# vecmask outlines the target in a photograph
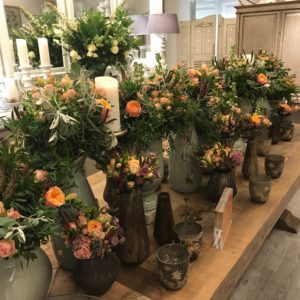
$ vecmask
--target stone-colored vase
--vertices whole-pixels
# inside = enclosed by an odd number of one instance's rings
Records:
[[[37,257],[34,261],[30,261],[27,266],[27,261],[23,258],[10,258],[6,260],[4,259],[0,259],[0,300],[40,300],[46,298],[52,278],[52,267],[48,257],[39,247],[36,252]]]

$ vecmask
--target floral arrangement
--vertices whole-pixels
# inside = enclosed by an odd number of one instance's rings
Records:
[[[258,113],[249,114],[245,113],[241,115],[240,122],[239,124],[241,132],[241,136],[249,140],[253,140],[257,134],[263,130],[264,128],[268,128],[272,125],[271,121],[265,116]]]
[[[31,154],[38,154],[40,163],[39,168],[45,168],[45,163],[50,162],[59,162],[60,166],[64,165],[69,161],[73,161],[83,155],[86,155],[95,160],[99,164],[105,166],[105,155],[106,151],[110,146],[110,137],[105,123],[108,111],[111,109],[109,102],[105,97],[105,91],[101,89],[95,89],[94,82],[82,76],[79,80],[73,80],[67,75],[60,79],[49,75],[46,79],[38,77],[32,90],[25,93],[23,103],[23,110],[17,109],[15,111],[17,118],[6,121],[6,126],[11,131],[16,143],[20,147],[24,147]]]
[[[110,151],[109,158],[110,156],[109,163],[107,166],[107,176],[110,181],[115,188],[120,192],[129,192],[135,189],[141,188],[145,184],[154,180],[154,179],[159,177],[158,168],[158,161],[156,155],[152,153],[147,157],[133,155],[125,153],[125,155],[118,150],[114,149]]]
[[[99,11],[88,11],[74,21],[65,20],[62,29],[62,36],[73,63],[79,64],[81,66],[85,66],[87,70],[91,70],[94,75],[103,75],[108,65],[109,66],[115,66],[122,69],[126,64],[126,60],[131,49],[136,48],[139,44],[138,40],[129,36],[130,32],[130,26],[133,21],[123,9],[118,7],[114,15],[107,17]]]
[[[216,143],[213,147],[205,149],[202,154],[199,158],[200,166],[207,168],[212,168],[221,172],[227,172],[233,169],[242,163],[243,159],[243,156],[241,152],[228,147],[224,147],[221,143]]]
[[[284,98],[287,100],[291,100],[291,96],[299,91],[299,87],[297,87],[295,80],[295,75],[290,75],[290,69],[285,67],[283,62],[277,57],[271,53],[264,50],[259,50],[254,56],[255,64],[262,67],[266,70],[266,74],[269,79],[269,83],[270,85],[268,91],[267,96],[269,100],[275,100],[279,101]]]
[[[38,66],[40,62],[37,37],[43,37],[47,38],[49,47],[50,58],[51,62],[54,67],[62,67],[63,65],[62,55],[61,36],[61,31],[59,28],[59,23],[60,17],[56,8],[54,5],[47,3],[46,9],[38,16],[34,16],[29,12],[22,7],[22,12],[28,20],[27,24],[23,24],[21,28],[17,28],[13,29],[13,34],[14,38],[18,38],[25,39],[27,42],[29,52],[29,56],[32,63],[34,67]]]
[[[129,77],[120,83],[120,88],[121,102],[120,100],[122,122],[124,128],[127,128],[127,133],[125,136],[121,137],[119,141],[123,148],[127,148],[130,152],[133,148],[136,153],[146,150],[149,146],[162,138],[166,135],[166,130],[164,126],[165,121],[162,110],[157,109],[152,102],[142,91],[144,84],[144,70],[142,65],[135,63],[133,72],[131,73]]]
[[[290,115],[297,110],[296,109],[295,107],[290,105],[286,102],[280,102],[278,108],[278,114],[281,115]]]
[[[0,149],[0,242],[0,258],[18,257],[22,256],[28,261],[36,258],[35,250],[41,245],[48,242],[48,236],[55,231],[56,227],[52,218],[52,210],[43,205],[42,196],[49,182],[48,172],[41,170],[34,170],[31,166],[28,154],[20,150],[17,151],[13,148],[7,148],[5,147]]]

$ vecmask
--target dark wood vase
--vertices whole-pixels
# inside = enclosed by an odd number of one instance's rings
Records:
[[[147,259],[150,253],[150,248],[148,235],[144,211],[141,191],[137,190],[129,193],[120,193],[119,214],[120,225],[124,230],[124,235],[126,239],[125,243],[119,246],[117,253],[119,258],[121,262],[129,264],[140,264]]]
[[[156,240],[160,246],[172,243],[175,238],[174,224],[174,220],[171,203],[170,198],[170,194],[166,192],[160,192],[158,195],[156,211],[154,225],[154,236]]]
[[[233,196],[235,196],[237,192],[237,189],[235,179],[235,173],[234,168],[233,170],[223,171],[218,170],[214,170],[212,174],[211,175],[206,188],[207,189],[208,199],[213,202],[218,202],[220,199],[225,187],[229,187],[233,189]]]
[[[248,140],[245,154],[244,159],[242,170],[242,175],[243,173],[244,178],[248,179],[250,176],[259,174],[258,173],[258,168],[257,153],[256,144],[255,140]]]
[[[77,260],[77,265],[74,274],[74,278],[76,282],[81,288],[85,290],[87,294],[94,295],[98,295],[103,294],[108,291],[117,278],[119,273],[120,267],[120,263],[115,253],[111,252],[112,253],[106,253],[103,258],[97,257],[90,259],[85,259]]]
[[[106,202],[107,202],[110,208],[110,213],[118,217],[119,215],[119,210],[120,194],[117,189],[113,186],[111,181],[107,176],[106,181],[106,183],[105,188],[103,193],[103,197]]]

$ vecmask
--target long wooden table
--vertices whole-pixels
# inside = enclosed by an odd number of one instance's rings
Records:
[[[283,174],[279,179],[273,180],[272,189],[269,201],[263,205],[255,204],[250,201],[248,189],[248,181],[242,178],[240,170],[237,171],[237,181],[238,193],[234,200],[233,211],[233,223],[224,250],[217,250],[213,248],[213,234],[214,212],[215,205],[206,200],[205,189],[205,177],[201,189],[195,193],[188,195],[192,200],[192,206],[203,209],[202,222],[204,233],[201,253],[197,260],[191,264],[188,282],[180,291],[171,291],[166,289],[159,280],[156,262],[156,253],[157,245],[153,238],[151,224],[148,228],[151,245],[151,256],[141,265],[137,267],[129,267],[123,266],[118,282],[122,285],[138,292],[154,300],[167,299],[181,300],[186,299],[195,299],[199,300],[210,299],[216,299],[223,300],[227,298],[234,287],[268,235],[298,188],[300,180],[300,127],[297,125],[295,137],[292,142],[282,142],[271,147],[271,153],[283,154],[286,158]],[[163,185],[161,189],[170,192],[175,222],[181,220],[181,216],[184,210],[184,194],[173,192],[167,185]],[[96,173],[88,178],[96,197],[101,202],[105,180],[103,173]],[[259,172],[264,174],[264,158],[259,158]],[[118,294],[118,290],[112,290],[114,295]],[[111,289],[118,289],[114,285]]]

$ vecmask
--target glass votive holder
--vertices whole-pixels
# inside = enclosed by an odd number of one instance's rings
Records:
[[[160,277],[162,281],[168,288],[176,290],[183,287],[187,281],[190,261],[189,260],[189,254],[187,250],[183,245],[179,244],[168,244],[159,248],[157,254],[157,261],[159,269]]]
[[[251,175],[249,179],[249,189],[251,200],[256,203],[262,204],[266,202],[269,198],[270,192],[271,190],[272,180],[270,176],[262,175]]]
[[[267,175],[274,179],[278,178],[281,176],[284,166],[285,161],[285,157],[283,155],[277,154],[270,154],[265,157],[265,171],[266,175]]]
[[[200,252],[201,241],[203,234],[203,230],[202,226],[198,223],[193,221],[182,221],[184,222],[180,222],[175,225],[174,229],[181,244],[185,246],[189,253],[190,257],[190,261],[192,261],[196,260]]]
[[[257,139],[256,142],[257,155],[260,156],[266,156],[269,152],[271,148],[272,140],[273,139]]]

